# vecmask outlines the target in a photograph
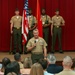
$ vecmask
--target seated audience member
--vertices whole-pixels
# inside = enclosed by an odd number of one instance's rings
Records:
[[[4,72],[6,67],[9,63],[11,63],[10,59],[6,57],[2,59],[2,65],[1,72]]]
[[[64,69],[62,68],[64,67],[56,65],[56,58],[53,54],[49,54],[47,57],[48,64],[47,71],[49,73],[55,74],[60,72]]]
[[[74,57],[73,62],[72,68],[75,72],[75,59]]]
[[[21,62],[21,55],[18,53],[17,52],[14,56],[14,59],[19,63],[20,67],[20,69],[24,68],[23,64]]]
[[[30,75],[44,75],[43,69],[41,65],[38,63],[34,63],[36,64],[33,64],[30,71]]]
[[[0,62],[0,74],[3,75],[5,73],[1,72],[2,64]]]
[[[70,56],[66,56],[63,60],[62,64],[63,66],[63,71],[62,71],[59,73],[54,75],[75,75],[75,72],[71,69],[73,62],[72,63],[72,58]]]
[[[5,70],[4,75],[21,75],[20,72],[20,66],[18,62],[14,61],[15,62],[12,62],[6,66]]]
[[[44,71],[44,75],[55,75],[50,73],[49,74],[46,70],[47,66],[47,60],[41,59],[40,58],[39,62],[43,68]]]
[[[24,64],[23,62],[24,66],[24,69],[20,69],[21,74],[25,74],[29,75],[30,73],[30,69],[32,65],[32,61],[30,57],[26,57],[24,60]]]
[[[32,61],[30,57],[26,57],[24,60],[24,68],[31,68],[32,64]]]
[[[1,71],[2,66],[1,62],[0,65],[0,69]]]

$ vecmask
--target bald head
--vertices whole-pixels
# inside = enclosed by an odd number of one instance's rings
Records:
[[[33,32],[34,33],[35,32],[39,32],[38,29],[34,29]]]
[[[33,32],[34,38],[38,38],[39,37],[39,33],[38,29],[34,29]]]

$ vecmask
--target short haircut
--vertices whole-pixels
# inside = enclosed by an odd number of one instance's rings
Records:
[[[73,64],[72,67],[74,70],[75,66],[75,58],[71,59],[73,60]]]
[[[47,67],[47,60],[41,59],[40,58],[39,62],[43,68],[45,70]]]
[[[17,9],[16,7],[15,11],[19,11],[18,7]]]
[[[45,8],[40,9],[43,10],[45,10]]]
[[[17,52],[14,56],[14,58],[16,61],[20,61],[19,60],[21,57],[22,56],[18,53]]]
[[[55,11],[55,12],[59,11],[58,7]]]
[[[10,59],[6,57],[2,59],[2,69],[4,66],[4,68],[10,63],[11,63]]]
[[[37,28],[36,27],[33,31],[33,32],[38,31],[39,32]]]
[[[32,11],[32,8],[27,9],[30,10]]]
[[[52,54],[48,54],[47,59],[50,64],[55,64],[56,62],[56,57]]]
[[[65,58],[64,56],[63,63],[63,64],[68,66],[72,65],[72,58],[70,56],[66,56]]]
[[[6,75],[13,72],[14,73],[18,75],[20,72],[20,67],[18,62],[14,61],[15,62],[12,62],[6,66],[5,70],[4,75]]]

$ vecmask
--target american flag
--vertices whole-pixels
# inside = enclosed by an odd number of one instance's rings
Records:
[[[25,0],[23,13],[22,22],[22,36],[23,34],[22,41],[23,46],[25,44],[27,40],[28,30],[29,25],[28,24],[28,18],[27,20],[28,12],[28,0]]]

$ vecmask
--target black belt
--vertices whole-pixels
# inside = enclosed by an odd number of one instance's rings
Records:
[[[55,26],[53,27],[59,28],[62,26]]]

